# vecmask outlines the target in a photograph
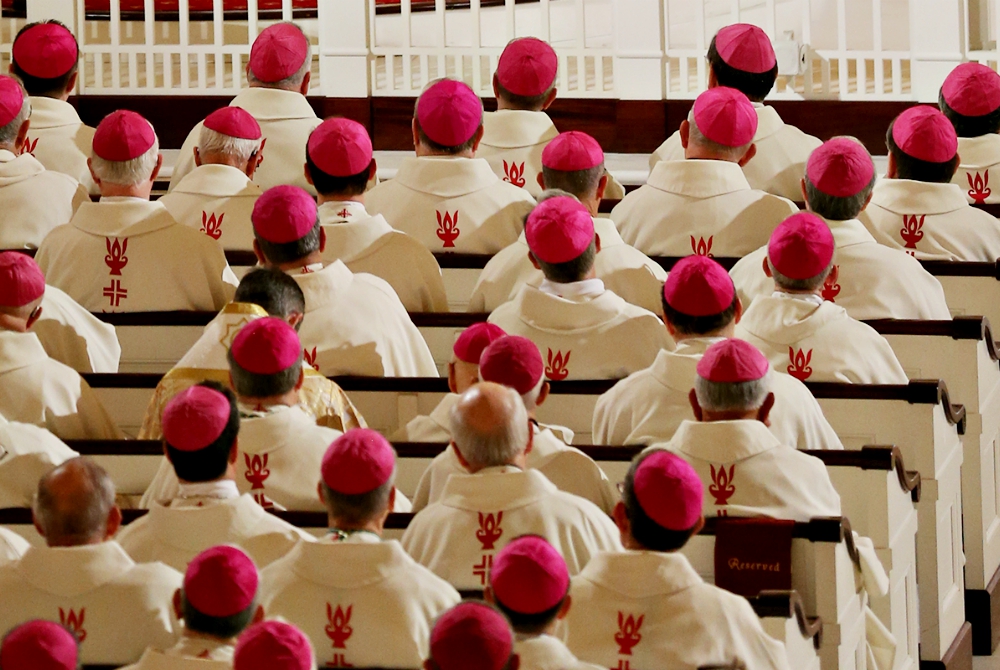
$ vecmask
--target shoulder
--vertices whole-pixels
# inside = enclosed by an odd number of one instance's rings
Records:
[[[364,273],[354,273],[353,289],[355,288],[362,294],[369,298],[375,298],[388,301],[401,306],[398,296],[389,283],[380,277],[372,274]]]

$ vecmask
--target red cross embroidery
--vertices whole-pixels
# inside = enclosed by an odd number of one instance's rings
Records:
[[[127,289],[121,287],[120,279],[111,279],[111,285],[103,288],[103,296],[108,298],[109,302],[112,307],[120,307],[120,301],[127,298]]]
[[[338,212],[337,211],[337,216],[343,218],[347,218],[350,214],[349,210],[345,207],[345,208]]]

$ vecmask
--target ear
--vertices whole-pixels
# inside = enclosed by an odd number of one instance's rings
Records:
[[[708,80],[708,87],[709,89],[719,86],[718,82],[717,77],[713,68],[709,67]]]
[[[25,329],[28,330],[38,321],[43,313],[44,309],[40,306],[30,315],[25,324]]]
[[[705,527],[706,521],[704,516],[700,516],[693,529],[692,536],[696,535],[702,531]]]
[[[235,386],[233,380],[233,378],[231,373],[232,372],[228,373],[228,386],[231,390],[235,391]]]
[[[762,261],[762,267],[765,274],[768,278],[773,278],[773,276],[769,264],[767,257],[765,256]]]
[[[484,127],[481,123],[475,134],[473,140],[472,151],[474,157],[482,140],[484,135]]]
[[[299,88],[299,92],[304,96],[308,94],[310,86],[311,80],[311,71],[307,71]]]
[[[228,463],[233,464],[237,463],[238,455],[239,444],[238,437],[233,440],[233,444],[231,446],[228,457]]]
[[[558,93],[558,88],[553,87],[542,106],[543,111],[548,109],[555,101],[557,97]]]
[[[182,611],[182,592],[180,588],[174,590],[172,598],[172,605],[176,620],[183,620]]]
[[[561,620],[565,618],[568,614],[570,610],[572,603],[572,597],[568,594],[564,599],[564,600],[559,610],[556,615],[556,620]]]
[[[495,595],[492,590],[491,586],[486,585],[483,590],[483,600],[490,604],[496,604],[496,600]]]
[[[595,195],[595,198],[599,201],[603,199],[610,179],[609,175],[606,170],[605,173],[600,179],[598,183]]]
[[[258,607],[255,613],[251,622],[253,624],[259,623],[264,620],[265,616],[265,612],[263,606],[258,605]]]
[[[75,90],[79,75],[79,71],[74,72],[68,80],[66,86],[64,90],[66,93],[71,94]]]
[[[536,176],[536,180],[539,186],[543,191],[546,190],[546,185],[545,185],[543,172],[540,171]]]
[[[861,209],[861,212],[865,210],[869,204],[871,200],[873,195],[873,191],[868,193],[868,195]]]
[[[703,411],[698,401],[696,391],[692,388],[689,393],[689,402],[692,408],[696,421],[701,422],[703,421]]]
[[[297,330],[304,318],[304,314],[297,312],[293,312],[288,316],[287,321],[291,326]]]
[[[449,389],[451,393],[457,393],[457,382],[454,362],[448,362],[448,383]]]
[[[528,256],[529,259],[536,270],[542,270],[539,263],[532,252],[529,251]]]
[[[809,205],[807,194],[806,183],[805,177],[800,179],[800,189],[802,196],[804,204],[805,203],[807,211],[811,211]]]
[[[538,397],[536,401],[536,406],[540,406],[544,403],[548,396],[550,392],[550,385],[548,381],[545,381],[542,385]]]
[[[255,238],[253,242],[253,251],[257,260],[259,265],[266,267],[268,265],[267,260],[262,251],[257,240]]]
[[[523,453],[526,455],[530,454],[533,448],[534,430],[534,425],[530,419],[528,419],[528,441]]]
[[[320,502],[325,508],[326,501],[323,489],[323,485],[322,481],[317,483],[317,494]]]
[[[413,145],[415,149],[420,145],[420,141],[419,136],[417,119],[414,117],[411,123]]]
[[[104,540],[110,540],[117,533],[122,523],[122,513],[120,507],[116,505],[109,511]]]
[[[892,151],[888,151],[888,161],[886,173],[886,177],[892,179],[897,178],[898,168],[895,157]]]
[[[194,162],[197,168],[203,165],[200,155],[200,151],[198,147],[193,147]]]
[[[682,145],[682,148],[687,149],[689,144],[690,128],[690,124],[688,120],[684,119],[681,123],[679,129],[680,140]]]
[[[41,537],[45,538],[46,534],[38,519],[37,515],[32,510],[32,519],[33,525],[36,530]]]
[[[394,486],[390,491],[386,513],[391,513],[395,509],[395,505],[397,494],[397,490]]]
[[[596,232],[595,234],[595,245],[596,253],[599,253],[601,250],[601,242],[600,237]]]
[[[450,442],[450,447],[455,452],[456,457],[463,469],[468,470],[469,468],[469,464],[460,451],[454,441]]]
[[[163,155],[158,153],[156,164],[149,178],[149,182],[154,183],[162,167],[163,161]]]
[[[377,176],[378,167],[375,159],[373,157],[369,170],[368,181],[374,180]]]
[[[744,311],[741,299],[737,297],[737,302],[735,311],[734,316],[734,323],[737,324],[739,323],[743,315]]]
[[[499,88],[498,79],[495,73],[492,80],[492,88],[495,98],[499,101]]]
[[[30,126],[30,118],[25,120],[19,128],[15,141],[15,154],[20,154],[21,150],[25,143]]]
[[[300,374],[296,384],[294,388],[295,391],[299,391],[304,383],[304,369],[300,369]]]
[[[88,171],[90,172],[92,179],[97,186],[100,187],[101,181],[93,170],[91,158],[88,158],[87,161]]]
[[[325,249],[327,241],[326,232],[325,230],[321,225],[320,230],[320,252],[322,253]]]
[[[839,265],[834,264],[831,269],[826,281],[831,284],[836,284],[839,278]]]
[[[620,532],[624,535],[630,533],[630,524],[624,503],[620,501],[618,501],[613,509],[612,514],[613,519]]]
[[[304,176],[307,183],[313,186],[315,186],[314,182],[308,167],[308,163],[304,163],[303,166]]]
[[[770,426],[769,415],[774,405],[775,397],[773,392],[769,392],[762,405],[758,410],[757,415],[758,420],[768,426]]]
[[[746,165],[756,154],[756,144],[752,143],[744,154],[742,158],[738,162],[739,166],[742,167]]]

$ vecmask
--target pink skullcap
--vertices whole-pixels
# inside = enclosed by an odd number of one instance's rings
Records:
[[[740,339],[731,338],[714,344],[708,348],[696,368],[697,375],[707,381],[718,383],[740,383],[762,379],[770,369],[767,358],[753,345]]]
[[[78,661],[78,643],[73,634],[64,627],[54,622],[43,620],[33,620],[18,626],[7,634],[0,649],[0,667],[4,670],[76,670]]]
[[[465,601],[455,606],[439,617],[431,632],[430,641],[430,655],[441,670],[468,670],[473,667],[479,670],[500,670],[506,667],[513,650],[513,634],[509,624],[502,614],[488,605],[472,601]]]
[[[835,243],[832,233],[824,221],[813,213],[803,211],[786,218],[772,233],[768,246],[768,261],[771,267],[786,277],[797,280],[810,279],[822,273],[830,264],[834,255]]]
[[[365,127],[356,121],[344,118],[331,118],[326,120],[311,133],[307,145],[308,156],[316,166],[326,174],[336,177],[350,177],[368,169],[372,161],[373,149],[371,139]]]
[[[655,451],[643,459],[634,474],[633,490],[640,507],[655,523],[669,530],[682,531],[691,529],[702,515],[703,503],[703,485],[697,473],[685,460],[667,451]]]
[[[246,629],[237,641],[233,659],[233,670],[314,670],[315,666],[312,647],[306,635],[295,626],[281,621],[273,620],[255,624]]]
[[[851,197],[858,194],[870,184],[875,173],[872,159],[866,148],[856,141],[842,136],[827,141],[811,153],[807,163],[806,174],[811,184],[822,193],[835,197]]]
[[[230,402],[226,396],[211,388],[196,385],[186,389],[172,398],[163,410],[162,421],[162,428],[164,439],[171,447],[186,452],[198,451],[212,444],[219,438],[229,422],[231,411]]]
[[[699,317],[720,314],[732,305],[735,295],[735,290],[732,280],[721,265],[706,256],[692,255],[679,260],[671,270],[664,284],[663,295],[668,305],[676,311],[688,316]]]
[[[538,348],[532,341],[525,337],[508,335],[497,340],[491,344],[483,351],[480,361],[480,378],[484,381],[492,382],[514,388],[521,396],[536,388],[544,375],[544,364]]]
[[[514,40],[507,45],[499,59],[496,75],[501,86],[507,91],[515,95],[526,97],[540,96],[548,91],[555,82],[558,66],[558,58],[554,50],[548,43],[533,37],[528,37]]]
[[[199,612],[211,617],[222,618],[238,614],[250,607],[256,596],[259,580],[257,568],[251,558],[240,549],[234,546],[219,545],[201,552],[187,566],[183,586],[184,596],[190,605]]]
[[[268,27],[259,34],[252,45],[249,61],[250,70],[256,79],[264,83],[274,83],[292,76],[301,69],[309,53],[309,43],[302,31],[297,27],[288,23],[280,23]]]
[[[720,29],[715,38],[715,44],[716,50],[723,61],[732,68],[745,72],[757,74],[768,72],[776,66],[776,56],[771,42],[766,33],[759,27],[749,24],[734,24]]]
[[[708,90],[699,95],[693,106],[694,120],[698,130],[704,137],[720,145],[731,147],[741,147],[752,142],[758,126],[758,116],[752,104],[744,94],[736,89],[720,86]]]
[[[358,495],[371,492],[388,482],[395,470],[395,453],[389,442],[379,432],[366,428],[355,428],[348,431],[333,441],[324,454],[321,464],[321,472],[324,483],[335,492],[345,495]]]
[[[0,252],[0,306],[7,307],[21,307],[30,303],[43,296],[45,289],[45,277],[33,259],[25,254],[11,251]]]
[[[456,80],[444,79],[434,84],[421,95],[417,105],[417,118],[420,128],[427,137],[437,144],[447,147],[455,147],[463,144],[472,138],[482,124],[483,107],[480,98],[465,84]]]
[[[558,135],[544,149],[542,153],[542,166],[552,169],[566,172],[588,170],[596,167],[604,163],[604,153],[597,141],[588,134],[577,131],[569,131]]]
[[[485,322],[480,322],[467,327],[458,337],[453,347],[453,352],[456,359],[468,363],[478,365],[485,348],[498,339],[503,337],[507,334],[498,326]]]
[[[528,218],[525,227],[526,240],[531,251],[537,259],[543,262],[553,264],[566,262],[578,258],[593,243],[595,236],[594,222],[590,213],[577,199],[567,196],[558,196],[544,201],[533,209]]]
[[[919,105],[910,108],[899,115],[893,123],[892,136],[896,145],[904,154],[923,161],[935,163],[944,163],[954,158],[958,148],[957,134],[951,122],[936,108],[926,105]]]
[[[12,57],[20,70],[33,77],[44,79],[53,79],[67,74],[78,61],[78,46],[72,33],[64,26],[52,23],[42,23],[32,26],[17,37],[12,50]]]
[[[253,374],[270,375],[285,371],[299,361],[302,355],[302,347],[296,331],[284,320],[274,317],[261,317],[242,327],[233,340],[231,350],[234,361],[243,369]]]
[[[948,75],[943,84],[941,92],[945,102],[952,110],[964,116],[975,117],[987,115],[1000,107],[1000,75],[990,67],[977,63],[964,63],[959,65]]]
[[[500,551],[494,559],[490,573],[490,585],[495,596],[503,606],[520,614],[539,614],[552,609],[564,599],[569,589],[570,577],[565,560],[553,546],[540,536],[530,535],[515,539]]]
[[[155,131],[146,119],[137,113],[127,110],[118,110],[106,116],[97,127],[93,140],[93,153],[104,160],[119,162],[128,161],[143,155],[156,143]]]
[[[259,140],[262,136],[261,128],[253,115],[239,107],[227,106],[212,112],[203,122],[204,127],[230,137],[249,140]]]
[[[0,75],[0,127],[5,126],[12,122],[19,114],[23,106],[24,98],[24,93],[20,85],[14,78],[4,75]]]
[[[296,186],[288,185],[280,185],[267,189],[257,200],[250,215],[255,234],[265,241],[277,244],[296,242],[304,237],[314,229],[318,220],[318,208],[315,200],[304,190]]]

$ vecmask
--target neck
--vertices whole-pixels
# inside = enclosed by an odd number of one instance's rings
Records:
[[[236,482],[236,476],[235,465],[232,463],[228,463],[225,473],[220,477],[216,479],[202,482],[192,482],[181,479],[178,476],[178,482],[182,485],[188,485],[211,484],[216,482],[229,481]]]
[[[20,147],[14,142],[8,142],[6,143],[0,143],[0,150],[5,150],[15,154],[16,155],[20,152]]]
[[[294,389],[282,395],[266,397],[260,397],[238,396],[239,404],[252,407],[269,407],[282,405],[289,406],[296,406],[299,402],[299,394],[297,389]]]
[[[145,200],[149,200],[152,187],[152,181],[146,181],[139,184],[125,185],[100,182],[101,197],[132,197]]]
[[[388,511],[377,518],[373,518],[362,522],[353,522],[338,517],[332,514],[328,514],[328,527],[332,530],[334,529],[350,533],[355,532],[370,532],[382,537],[384,526]]]
[[[723,162],[739,163],[738,161],[728,157],[717,155],[704,147],[690,141],[685,151],[685,159],[690,160],[694,159],[703,160],[713,160]]]
[[[497,97],[497,107],[498,111],[514,110],[517,111],[530,111],[534,112],[543,111],[542,109],[525,109],[525,108],[516,106],[501,97]]]
[[[701,422],[735,421],[740,420],[757,420],[758,410],[738,410],[714,411],[703,409]]]
[[[695,339],[722,338],[732,338],[735,333],[735,323],[731,323],[717,330],[706,333],[685,333],[675,332],[671,333],[672,339],[678,344],[684,341]]]
[[[331,202],[356,202],[364,205],[365,200],[364,193],[357,195],[329,194],[319,194],[318,199],[319,206],[320,205]]]
[[[0,331],[7,331],[19,333],[24,333],[28,332],[27,321],[24,319],[0,312]]]
[[[481,465],[469,463],[465,465],[465,469],[471,474],[474,474],[483,470],[494,467],[515,467],[523,470],[527,469],[526,461],[527,455],[523,452],[509,462],[498,465]]]
[[[621,539],[623,547],[627,550],[638,551],[647,551],[648,549],[637,541],[635,539],[630,532],[623,531],[621,534]]]
[[[423,157],[456,158],[475,158],[475,151],[471,149],[455,154],[436,152],[422,144],[418,144],[416,147],[416,157]]]
[[[225,644],[231,644],[235,645],[237,637],[227,638],[219,637],[206,633],[189,629],[187,626],[184,626],[182,634],[185,639],[205,640]]]
[[[813,290],[795,290],[783,287],[776,283],[774,288],[776,292],[799,296],[815,295],[822,296],[823,289],[822,285]]]
[[[308,266],[313,264],[322,262],[322,255],[321,251],[317,249],[317,250],[304,257],[292,262],[281,264],[270,264],[272,268],[273,266],[285,272]]]
[[[224,165],[238,169],[242,172],[247,163],[247,159],[242,159],[238,156],[218,153],[209,154],[201,153],[201,165]]]

